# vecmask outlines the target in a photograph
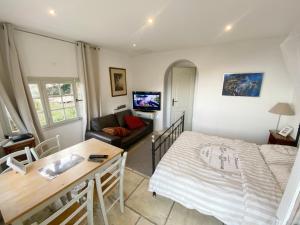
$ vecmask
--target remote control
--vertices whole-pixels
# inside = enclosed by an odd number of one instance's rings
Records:
[[[95,159],[99,158],[104,159],[108,158],[108,155],[91,155],[90,154],[89,159]]]

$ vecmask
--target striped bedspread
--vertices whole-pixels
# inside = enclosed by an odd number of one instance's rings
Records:
[[[161,160],[150,180],[149,191],[155,192],[159,195],[169,198],[179,203],[188,208],[197,210],[201,213],[213,216],[228,225],[274,225],[276,220],[275,216],[282,194],[280,188],[260,154],[259,149],[257,145],[238,140],[234,140],[205,135],[200,133],[185,131],[175,142]],[[209,144],[217,144],[227,146],[237,152],[239,158],[240,168],[240,174],[235,174],[224,172],[211,168],[202,160],[199,152],[202,146]]]

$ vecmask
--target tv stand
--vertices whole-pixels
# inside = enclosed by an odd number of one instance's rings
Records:
[[[156,111],[152,110],[137,110],[135,111],[141,112],[150,113],[154,113]]]
[[[134,113],[135,115],[143,118],[155,120],[156,112],[157,111],[149,111],[135,110]]]

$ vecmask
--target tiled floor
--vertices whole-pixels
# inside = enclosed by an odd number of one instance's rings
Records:
[[[125,205],[125,210],[124,215],[120,212],[118,203],[109,213],[109,221],[110,225],[221,225],[222,223],[212,217],[206,216],[199,213],[194,210],[190,210],[166,198],[160,197],[153,198],[151,193],[148,190],[148,186],[149,178],[130,169],[126,169],[124,185],[126,198]],[[95,212],[95,224],[102,224],[101,219],[97,216],[97,212]],[[97,203],[95,203],[95,204],[97,208]]]
[[[120,211],[119,204],[115,205],[108,214],[109,225],[221,225],[222,223],[212,217],[206,216],[199,213],[194,210],[187,209],[177,203],[165,198],[157,196],[155,199],[152,195],[148,190],[149,178],[137,172],[127,168],[125,174],[124,182],[125,202],[125,211],[122,215]],[[100,212],[100,205],[96,194],[95,193],[94,204],[94,225],[103,225],[102,216]],[[41,221],[49,216],[49,210],[45,210],[38,215],[31,221]],[[106,200],[108,205],[114,198],[113,193],[111,193]],[[29,220],[27,224],[32,224]]]

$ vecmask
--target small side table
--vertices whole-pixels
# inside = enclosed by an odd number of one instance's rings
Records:
[[[294,139],[290,136],[284,137],[278,134],[277,131],[274,130],[270,130],[270,134],[268,144],[275,144],[282,145],[295,146],[295,139]]]
[[[32,138],[17,142],[10,141],[3,146],[2,147],[5,154],[7,155],[17,151],[25,149],[25,147],[29,147],[30,148],[35,147],[35,140],[33,136]]]

